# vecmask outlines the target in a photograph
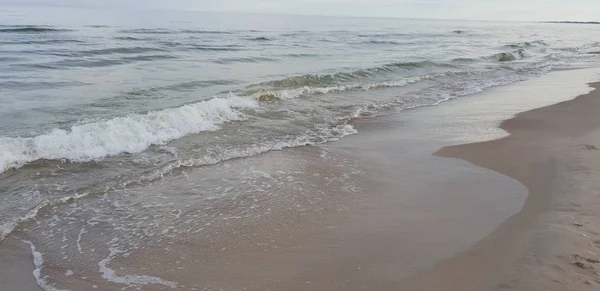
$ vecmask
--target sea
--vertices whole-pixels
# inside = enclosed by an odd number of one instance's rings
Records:
[[[179,283],[151,275],[127,275],[110,267],[148,245],[167,245],[188,235],[200,234],[218,221],[243,220],[270,213],[269,199],[277,199],[272,187],[294,184],[297,176],[315,174],[304,171],[265,171],[240,165],[233,171],[227,162],[293,148],[318,147],[362,132],[355,127],[363,120],[435,106],[496,87],[534,79],[553,71],[598,66],[600,25],[517,22],[493,22],[222,13],[21,6],[0,6],[0,241],[13,237],[26,242],[34,256],[36,282],[45,290],[62,290],[75,270],[97,275],[97,281],[107,281],[132,290],[152,285],[176,289]],[[339,176],[341,188],[354,178]],[[190,171],[198,173],[192,181],[184,179]],[[54,270],[44,269],[47,260],[53,261]],[[302,191],[302,184],[289,191]],[[323,183],[336,182],[328,178]],[[93,262],[81,265],[74,262]]]

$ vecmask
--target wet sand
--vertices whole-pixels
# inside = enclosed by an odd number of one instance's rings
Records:
[[[0,264],[2,265],[0,268],[0,290],[14,290],[19,291],[40,290],[33,276],[34,265],[31,256],[30,248],[26,244],[14,239],[10,238],[3,241],[0,245]]]
[[[502,123],[501,127],[511,135],[498,140],[442,148],[436,155],[463,159],[481,167],[488,168],[520,181],[528,188],[530,193],[522,210],[503,224],[490,235],[462,254],[437,264],[434,268],[409,279],[404,282],[403,290],[597,290],[600,286],[600,234],[599,229],[600,215],[600,165],[600,114],[600,91],[596,90],[570,101],[521,113]],[[597,82],[591,86],[596,89],[600,86]]]
[[[220,165],[189,169],[184,173],[167,177],[163,181],[127,191],[130,198],[136,191],[147,205],[168,197],[174,209],[187,203],[173,220],[173,229],[143,241],[126,256],[112,256],[102,242],[110,240],[105,228],[88,225],[81,243],[84,253],[65,263],[62,255],[53,244],[45,245],[45,235],[31,231],[18,231],[0,244],[1,260],[13,263],[0,265],[0,283],[8,282],[9,290],[36,290],[30,249],[18,239],[32,240],[44,255],[44,275],[50,285],[67,290],[138,290],[531,290],[596,290],[600,233],[598,191],[600,149],[600,118],[595,114],[600,102],[600,93],[596,91],[573,100],[522,113],[502,124],[504,131],[496,129],[496,123],[526,108],[536,108],[573,98],[572,92],[588,92],[584,85],[562,93],[550,85],[572,73],[566,72],[549,78],[497,90],[445,104],[357,122],[358,134],[324,146],[296,148],[228,162]],[[207,199],[198,195],[196,188],[213,183],[226,184],[242,190],[239,194]],[[190,220],[195,231],[172,236],[196,210],[210,217]],[[145,279],[140,275],[161,278],[165,284],[123,284],[124,279]],[[73,234],[81,233],[78,220],[69,220],[62,228]],[[110,282],[99,270],[101,259],[115,273]],[[166,218],[159,217],[154,222],[170,225]],[[74,270],[74,276],[63,276],[67,270]],[[98,207],[91,198],[84,203]],[[518,94],[532,94],[529,100]],[[211,204],[207,209],[201,204],[207,201]],[[480,143],[470,142],[497,139]]]

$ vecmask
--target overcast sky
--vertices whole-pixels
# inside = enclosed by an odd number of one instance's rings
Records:
[[[217,11],[254,12],[296,14],[396,17],[413,18],[469,19],[490,20],[565,20],[600,21],[600,0],[0,0],[0,3],[8,3],[22,5],[42,5],[88,7],[133,8],[184,10]]]

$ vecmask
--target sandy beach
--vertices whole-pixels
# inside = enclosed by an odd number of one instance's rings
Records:
[[[59,226],[67,233],[79,234],[77,245],[81,252],[53,251],[53,244],[45,241],[44,226],[58,222],[41,220],[28,226],[42,231],[18,230],[0,244],[0,253],[7,264],[0,265],[0,283],[8,290],[39,290],[32,272],[41,268],[32,264],[31,249],[20,240],[32,240],[43,255],[42,285],[61,290],[271,290],[596,290],[600,284],[597,271],[600,266],[599,192],[600,135],[597,109],[600,105],[600,90],[572,98],[590,90],[584,83],[595,71],[553,73],[543,78],[494,90],[439,106],[357,121],[355,125],[360,133],[324,146],[295,148],[231,161],[217,166],[193,168],[155,183],[116,193],[134,204],[157,205],[155,218],[151,222],[163,225],[166,230],[141,243],[123,256],[118,248],[103,248],[105,237],[106,226],[86,223],[86,213]],[[245,191],[240,194],[228,189],[222,197],[195,196],[203,189],[223,182]],[[164,204],[162,193],[182,194],[179,200],[170,200],[169,207],[182,210],[160,215],[159,210]],[[175,235],[169,234],[186,228],[190,220],[195,229]],[[139,219],[135,213],[124,212],[126,222]],[[84,202],[96,206],[104,200],[100,197]],[[468,118],[456,119],[457,113],[471,111]],[[133,193],[144,193],[143,200],[137,201]]]
[[[511,135],[495,141],[447,147],[436,153],[440,156],[459,158],[517,179],[527,186],[529,195],[522,210],[503,224],[490,235],[463,254],[438,264],[435,268],[406,281],[406,289],[429,290],[597,290],[600,280],[597,271],[600,261],[598,218],[599,182],[598,178],[600,157],[598,150],[600,120],[597,113],[600,103],[600,94],[597,83],[589,85],[597,90],[573,100],[525,112],[503,122],[501,127]]]

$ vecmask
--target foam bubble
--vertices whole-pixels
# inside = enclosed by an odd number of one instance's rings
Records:
[[[31,241],[26,241],[25,239],[24,243],[30,246],[33,258],[33,262],[35,267],[33,274],[35,278],[37,283],[43,290],[48,291],[69,291],[67,290],[59,289],[49,284],[46,280],[47,276],[42,276],[43,262],[43,258],[41,253],[37,251],[35,247]]]
[[[11,220],[0,225],[0,241],[2,241],[17,227],[21,224],[32,219],[36,218],[40,210],[46,207],[58,205],[70,202],[87,196],[90,193],[84,193],[82,194],[76,194],[63,197],[53,200],[45,200],[29,210],[24,214],[20,216],[15,217]]]
[[[108,256],[100,261],[98,265],[102,274],[102,278],[111,282],[120,284],[129,285],[150,285],[157,284],[173,288],[177,288],[177,283],[169,281],[164,280],[160,278],[146,275],[130,275],[118,276],[115,271],[107,266],[110,261],[117,255],[124,252],[115,248],[110,248],[109,250],[110,252]]]
[[[218,129],[218,125],[235,120],[242,120],[245,116],[236,108],[250,108],[258,106],[257,101],[233,96],[229,98],[216,98],[191,104],[176,108],[150,112],[144,115],[134,114],[124,117],[120,117],[104,121],[73,126],[70,130],[56,129],[46,134],[28,138],[14,138],[4,137],[0,138],[0,173],[8,169],[20,167],[27,163],[41,159],[64,160],[75,162],[84,162],[96,160],[124,153],[138,153],[155,144],[163,144],[169,141],[191,134]]]
[[[221,162],[237,158],[254,156],[271,151],[281,150],[286,148],[290,148],[310,145],[314,145],[337,140],[345,136],[358,133],[353,126],[348,124],[342,124],[332,127],[323,127],[314,132],[307,133],[306,135],[302,135],[283,141],[276,141],[266,142],[259,144],[255,144],[246,148],[229,149],[224,149],[215,154],[207,155],[197,158],[192,158],[181,160],[177,160],[161,168],[139,178],[138,180],[129,182],[132,183],[147,181],[152,181],[160,178],[176,169],[184,167],[192,167],[219,164]]]

